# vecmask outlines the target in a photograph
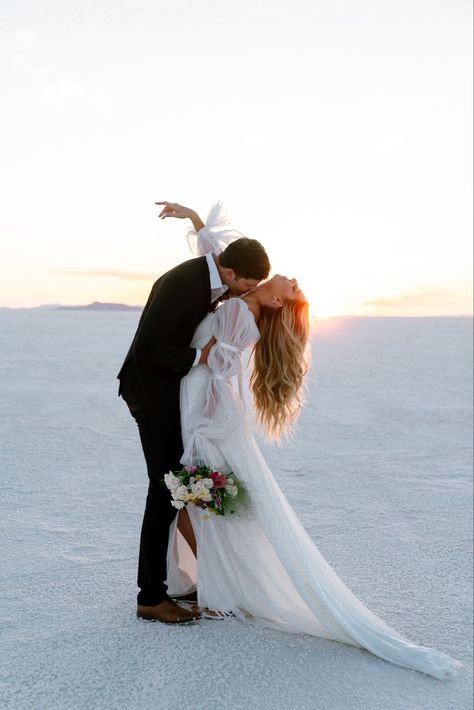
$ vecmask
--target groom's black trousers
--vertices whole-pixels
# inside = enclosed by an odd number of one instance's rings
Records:
[[[183,452],[182,439],[181,440],[179,410],[171,406],[164,416],[162,411],[143,411],[130,409],[137,423],[148,471],[149,485],[141,533],[138,572],[138,585],[140,589],[137,600],[139,604],[153,606],[168,598],[165,581],[167,574],[166,563],[169,527],[177,512],[172,506],[169,490],[160,482],[166,472],[182,468],[179,462]]]

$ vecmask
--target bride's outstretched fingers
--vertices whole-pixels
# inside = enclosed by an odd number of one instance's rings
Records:
[[[164,219],[167,217],[173,217],[181,219],[189,218],[191,221],[196,232],[200,231],[204,226],[204,224],[197,212],[191,209],[177,203],[173,203],[166,201],[155,202],[156,205],[163,205],[163,208],[159,215],[159,218]]]
[[[162,205],[164,206],[159,215],[159,218],[165,219],[167,217],[173,217],[177,218],[182,219],[190,217],[193,212],[191,209],[179,204],[166,201],[161,201],[159,202],[155,202],[156,205]]]

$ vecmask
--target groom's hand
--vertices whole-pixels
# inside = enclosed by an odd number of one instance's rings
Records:
[[[210,350],[212,347],[216,342],[216,338],[212,337],[211,339],[202,350],[201,352],[201,356],[199,362],[199,364],[207,364],[207,361]]]
[[[159,215],[159,218],[164,219],[167,217],[173,217],[181,219],[189,218],[192,222],[195,230],[197,233],[204,225],[198,214],[193,210],[177,203],[173,203],[164,201],[154,203],[157,205],[165,205]]]

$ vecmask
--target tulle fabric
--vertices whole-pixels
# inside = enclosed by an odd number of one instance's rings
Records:
[[[221,252],[232,242],[239,238],[244,237],[239,231],[229,228],[229,217],[221,201],[217,201],[211,207],[205,223],[204,227],[196,233],[193,227],[189,229],[186,236],[189,247],[194,256],[202,256],[210,252],[217,254]]]
[[[251,500],[251,510],[240,516],[206,516],[201,509],[189,504],[188,510],[197,540],[197,563],[177,528],[177,517],[171,525],[168,552],[168,586],[170,594],[181,594],[197,587],[199,606],[230,612],[249,623],[263,625],[295,633],[304,633],[364,648],[392,663],[426,673],[440,679],[453,678],[460,664],[442,652],[413,643],[391,628],[367,608],[345,585],[321,554],[301,524],[272,475],[252,435],[235,381],[240,369],[240,352],[257,340],[258,333],[253,316],[242,299],[234,299],[224,303],[214,314],[209,314],[198,327],[191,345],[201,347],[214,335],[218,342],[211,351],[208,366],[198,365],[182,380],[181,391],[182,432],[185,449],[182,464],[191,464],[201,460],[210,465],[234,472],[246,485]]]

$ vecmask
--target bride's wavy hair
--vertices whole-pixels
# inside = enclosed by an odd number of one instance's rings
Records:
[[[258,325],[261,336],[254,349],[254,367],[250,382],[258,419],[268,439],[279,439],[282,435],[289,436],[301,408],[303,400],[302,393],[303,381],[309,365],[309,351],[308,344],[310,331],[309,306],[306,301],[286,300],[281,309],[262,308]]]

